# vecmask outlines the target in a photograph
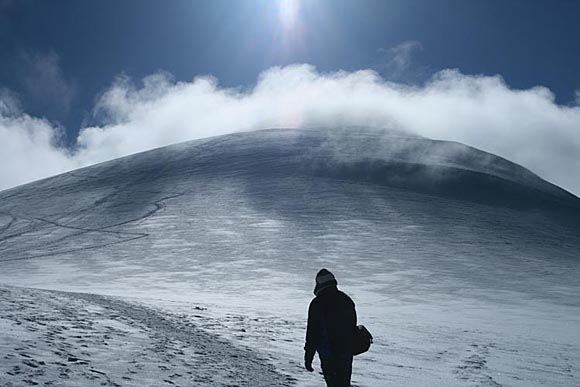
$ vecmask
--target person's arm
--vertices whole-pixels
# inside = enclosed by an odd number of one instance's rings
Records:
[[[309,308],[305,348],[305,367],[308,371],[313,372],[312,363],[318,344],[320,332],[320,324],[315,308],[314,303],[311,303]]]

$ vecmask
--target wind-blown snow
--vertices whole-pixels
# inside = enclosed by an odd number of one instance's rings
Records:
[[[57,290],[115,296],[110,303],[135,303],[134,296],[165,319],[192,322],[194,327],[228,338],[234,347],[245,347],[259,359],[270,359],[281,375],[291,375],[299,386],[319,386],[321,377],[301,371],[305,317],[316,271],[325,266],[337,275],[340,287],[356,300],[360,319],[377,337],[371,352],[355,359],[354,384],[369,386],[400,385],[567,386],[576,384],[580,352],[580,287],[577,280],[580,273],[580,200],[537,177],[527,170],[498,157],[455,143],[438,142],[396,133],[386,135],[363,129],[358,131],[278,130],[234,134],[175,145],[90,167],[0,193],[0,283]],[[7,289],[38,299],[76,296]],[[0,334],[0,356],[14,350],[13,342]],[[104,306],[98,296],[77,296],[78,301]],[[294,380],[279,376],[289,386]],[[0,304],[3,311],[14,307]]]
[[[0,163],[0,188],[6,188],[58,173],[173,143],[223,134],[268,127],[359,126],[401,130],[435,139],[458,141],[501,156],[520,164],[552,182],[576,194],[580,194],[579,178],[580,170],[580,105],[558,105],[551,91],[543,86],[518,91],[506,84],[500,76],[468,75],[452,69],[440,71],[422,86],[413,86],[388,82],[373,70],[342,71],[323,73],[306,64],[270,68],[259,76],[254,86],[248,89],[223,87],[211,76],[196,77],[190,82],[175,82],[168,73],[153,74],[137,82],[121,76],[98,98],[94,108],[94,117],[87,117],[87,126],[79,129],[78,137],[70,140],[77,146],[73,150],[60,146],[63,131],[59,125],[21,112],[13,97],[0,93],[0,151],[10,162]]]

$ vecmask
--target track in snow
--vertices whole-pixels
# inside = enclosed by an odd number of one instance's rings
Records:
[[[28,385],[90,386],[94,385],[121,386],[165,385],[170,386],[190,385],[203,386],[292,386],[293,378],[278,373],[272,365],[251,350],[236,346],[225,340],[197,328],[189,321],[140,305],[113,298],[89,294],[80,294],[5,287],[0,287],[0,324],[3,334],[0,338],[0,385],[4,387]]]
[[[154,208],[137,217],[129,219],[97,228],[80,227],[68,225],[57,221],[39,217],[30,217],[19,214],[17,217],[9,213],[0,213],[0,215],[10,217],[10,221],[0,229],[0,245],[10,239],[25,236],[29,233],[35,232],[45,224],[67,230],[73,230],[74,232],[44,244],[43,248],[50,251],[38,254],[28,254],[24,257],[14,258],[0,258],[4,262],[24,260],[47,257],[71,253],[108,247],[148,237],[150,234],[143,232],[137,232],[115,231],[110,229],[142,221],[153,216],[166,207],[165,201],[183,196],[184,192],[175,194],[166,194],[151,204]],[[121,239],[76,248],[60,249],[51,250],[52,246],[56,246],[69,239],[73,239],[90,233],[96,233]],[[4,235],[16,221],[19,218],[31,222],[32,225],[18,232]],[[107,201],[107,198],[102,198],[93,205],[80,211],[83,212],[92,210],[99,205]],[[147,192],[153,194],[164,194],[159,192]],[[65,214],[57,214],[57,219]],[[118,187],[115,194],[121,190]]]

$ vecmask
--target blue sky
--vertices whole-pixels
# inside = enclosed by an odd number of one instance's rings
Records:
[[[12,162],[0,164],[0,189],[90,164],[181,141],[263,127],[326,125],[353,125],[405,130],[428,137],[462,142],[518,162],[550,181],[580,194],[580,23],[580,0],[219,0],[114,0],[82,1],[0,0],[0,154]]]
[[[178,80],[189,80],[196,75],[211,74],[224,86],[251,86],[260,72],[272,66],[293,63],[310,63],[321,71],[375,69],[386,77],[409,82],[419,82],[435,71],[447,68],[457,68],[466,74],[501,74],[511,87],[521,89],[543,84],[554,92],[559,103],[565,104],[575,100],[575,91],[580,85],[580,2],[572,0],[547,1],[445,0],[304,0],[301,5],[297,37],[285,38],[277,0],[222,0],[200,1],[181,0],[163,1],[142,0],[56,1],[4,0],[0,8],[0,86],[16,92],[26,112],[58,121],[65,126],[70,139],[74,140],[82,122],[90,117],[95,97],[110,85],[118,74],[125,74],[137,79],[160,70],[168,71]],[[393,48],[410,41],[410,63],[401,71],[392,65]],[[51,73],[40,74],[38,62],[55,66]],[[51,92],[33,91],[36,85],[59,89]]]

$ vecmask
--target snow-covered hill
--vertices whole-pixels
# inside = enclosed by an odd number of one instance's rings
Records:
[[[116,296],[107,305],[139,300],[173,320],[177,315],[213,335],[229,338],[232,346],[249,348],[257,359],[269,358],[279,372],[291,376],[282,383],[312,386],[321,384],[320,378],[300,371],[305,320],[316,271],[324,266],[337,274],[339,285],[356,300],[360,319],[378,339],[372,350],[355,361],[354,382],[361,386],[410,385],[568,386],[577,384],[580,359],[580,199],[548,183],[527,170],[499,157],[459,144],[364,129],[334,130],[289,130],[275,129],[209,138],[153,150],[46,179],[0,193],[0,283],[64,291],[68,293],[46,293],[6,288],[5,292],[23,292],[30,298],[74,298],[73,292]],[[0,334],[0,356],[13,350],[9,333]],[[103,298],[85,295],[82,302],[102,308]],[[16,323],[2,314],[0,326],[11,327]],[[6,374],[0,365],[0,382],[19,378]],[[1,300],[0,309],[10,309]]]

